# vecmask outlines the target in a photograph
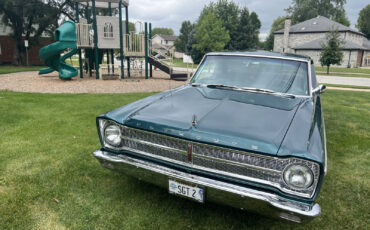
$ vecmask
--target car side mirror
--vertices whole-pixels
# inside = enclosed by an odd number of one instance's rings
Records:
[[[319,86],[314,89],[313,88],[312,94],[314,95],[318,95],[324,93],[326,90],[326,86],[324,85],[319,85]]]

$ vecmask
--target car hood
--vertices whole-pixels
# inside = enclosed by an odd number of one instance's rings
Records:
[[[187,84],[186,86],[150,97],[130,105],[111,112],[105,115],[125,125],[132,127],[183,138],[195,141],[257,152],[262,152],[271,155],[276,155],[298,108],[304,99],[300,98],[286,98],[267,94],[237,91],[221,89],[213,89],[205,87],[195,87]]]

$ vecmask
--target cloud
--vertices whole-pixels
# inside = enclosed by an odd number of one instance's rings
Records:
[[[177,35],[178,34],[182,21],[189,20],[192,22],[196,21],[203,7],[211,2],[211,0],[135,0],[131,1],[130,0],[129,13],[130,20],[137,19],[144,21],[151,22],[154,27],[169,27],[173,29]],[[234,0],[239,6],[248,8],[251,13],[253,11],[257,13],[262,25],[260,31],[261,33],[260,38],[266,37],[265,34],[269,33],[271,25],[274,19],[287,13],[284,10],[291,4],[291,0]],[[359,11],[368,4],[367,1],[353,0],[347,3],[345,7],[352,26],[356,23]]]
[[[269,34],[270,33],[261,33],[259,34],[259,38],[261,41],[265,41]]]

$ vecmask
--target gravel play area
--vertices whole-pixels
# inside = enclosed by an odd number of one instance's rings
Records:
[[[5,90],[21,92],[55,93],[122,93],[145,92],[158,92],[163,91],[180,86],[187,82],[170,80],[170,76],[160,71],[153,71],[153,78],[147,79],[141,76],[132,76],[131,78],[120,80],[98,80],[93,77],[86,77],[82,79],[78,77],[75,77],[71,80],[62,80],[58,78],[58,73],[56,72],[50,74],[39,76],[37,72],[24,72],[0,75],[0,90]]]

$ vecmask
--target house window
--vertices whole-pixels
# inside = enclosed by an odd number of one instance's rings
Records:
[[[111,23],[107,22],[106,24],[105,22],[104,29],[104,38],[113,38],[113,27]]]

